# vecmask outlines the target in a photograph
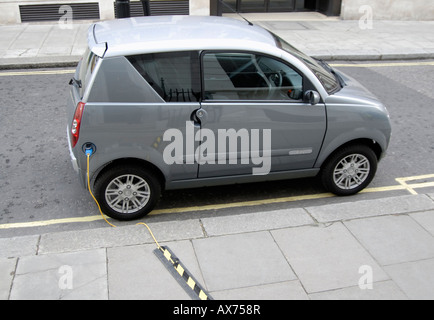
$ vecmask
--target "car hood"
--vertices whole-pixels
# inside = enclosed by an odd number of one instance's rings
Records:
[[[368,90],[356,80],[353,78],[338,70],[334,69],[334,72],[341,78],[343,86],[341,90],[333,94],[328,97],[326,102],[331,103],[337,103],[350,102],[360,104],[372,104],[376,105],[381,104],[377,97]]]

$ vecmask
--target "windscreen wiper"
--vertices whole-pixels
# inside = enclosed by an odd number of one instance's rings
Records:
[[[331,67],[328,63],[321,59],[314,58],[317,62],[321,64],[326,70],[333,74],[338,81],[341,87],[344,87],[346,84],[342,77]]]
[[[79,87],[77,88],[82,88],[82,84],[81,80],[78,80],[73,77],[73,78],[70,79],[69,84],[69,85],[73,85],[74,83]]]
[[[329,64],[324,61],[324,60],[316,58],[312,58],[315,60],[328,71],[330,71],[331,73],[332,69]]]

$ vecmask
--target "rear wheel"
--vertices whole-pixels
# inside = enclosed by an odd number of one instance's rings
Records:
[[[132,220],[140,218],[149,213],[155,206],[158,201],[161,194],[161,186],[157,178],[150,172],[142,168],[134,166],[135,167],[114,167],[103,173],[97,180],[95,184],[95,194],[103,212],[107,215],[118,220]]]
[[[376,174],[378,160],[373,150],[367,146],[363,145],[352,145],[341,149],[334,153],[327,161],[322,170],[321,177],[324,187],[329,191],[337,195],[345,196],[355,194],[364,189],[372,180]]]

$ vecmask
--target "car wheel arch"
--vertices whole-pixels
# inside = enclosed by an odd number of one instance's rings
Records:
[[[145,160],[137,158],[123,158],[117,159],[109,162],[100,168],[100,170],[95,173],[92,186],[95,186],[96,181],[106,172],[110,170],[115,167],[123,166],[140,167],[147,170],[155,175],[158,180],[163,191],[166,182],[166,178],[162,171],[158,167],[151,163]]]
[[[373,150],[377,158],[377,160],[380,160],[382,156],[384,151],[383,148],[376,140],[368,138],[358,138],[360,139],[356,139],[348,141],[339,145],[338,147],[334,148],[329,152],[321,158],[323,160],[317,159],[316,167],[323,167],[327,162],[329,158],[342,149],[354,145],[365,145]]]

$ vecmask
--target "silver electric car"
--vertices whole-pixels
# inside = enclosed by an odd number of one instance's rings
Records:
[[[388,113],[384,105],[358,83],[325,63],[307,56],[271,32],[247,22],[223,17],[160,16],[123,19],[95,23],[88,30],[88,47],[70,83],[67,131],[72,164],[83,187],[90,187],[105,214],[119,220],[136,219],[149,213],[156,204],[163,190],[309,177],[319,175],[326,190],[339,195],[353,195],[367,186],[375,175],[378,161],[384,156],[390,140],[391,127]]]

